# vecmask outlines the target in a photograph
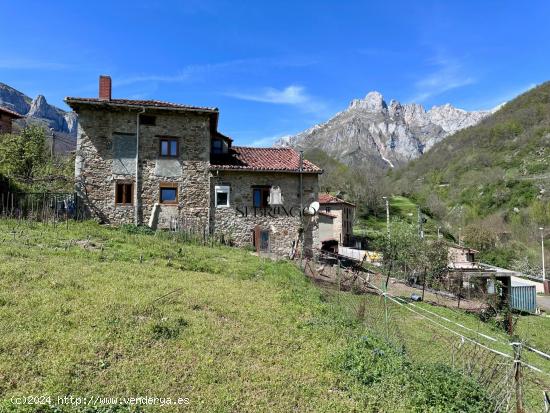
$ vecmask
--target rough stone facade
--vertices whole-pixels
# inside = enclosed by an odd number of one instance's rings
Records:
[[[261,231],[269,231],[269,253],[281,256],[290,254],[294,242],[301,249],[300,229],[303,224],[306,253],[310,252],[312,247],[319,245],[317,217],[312,217],[300,214],[299,177],[298,173],[262,172],[214,171],[211,182],[212,202],[211,226],[215,234],[223,235],[225,239],[230,239],[236,246],[251,246],[253,242],[253,231],[257,225]],[[284,204],[265,208],[253,208],[253,190],[254,186],[280,186]],[[318,198],[318,174],[303,174],[303,205],[306,207]],[[216,207],[214,191],[216,185],[230,187],[229,207],[221,206]]]
[[[79,198],[88,214],[101,222],[116,225],[134,223],[137,210],[137,223],[159,228],[187,227],[220,236],[238,246],[251,246],[261,232],[264,252],[278,256],[289,255],[293,250],[310,254],[319,243],[317,218],[302,213],[300,198],[300,176],[298,172],[302,167],[303,191],[302,204],[305,208],[318,199],[318,174],[322,171],[314,165],[301,159],[296,152],[269,148],[242,148],[229,150],[231,139],[222,135],[217,130],[218,109],[207,108],[195,109],[165,102],[112,100],[107,97],[103,100],[67,97],[67,101],[79,115],[75,169]],[[253,209],[253,190],[254,186],[279,187],[283,197],[283,203],[274,207]],[[216,206],[215,185],[230,186],[229,206]],[[161,143],[163,139],[177,140],[177,154],[172,157],[161,157]],[[160,194],[162,186],[177,188],[175,203],[161,203]],[[225,157],[233,163],[223,166],[210,162],[218,156]],[[227,150],[212,154],[212,149],[220,138]],[[236,153],[245,154],[253,165],[247,164],[245,159],[235,157]],[[139,147],[137,171],[138,177],[136,184],[136,151]],[[144,121],[139,123],[139,139],[137,138],[138,116]],[[117,199],[117,184],[122,184],[119,188]]]
[[[10,110],[4,109],[0,107],[0,133],[6,133],[4,134],[12,133],[12,122],[16,119],[23,117]]]
[[[210,124],[208,115],[191,113],[183,113],[146,112],[156,117],[155,126],[141,125],[139,141],[138,203],[140,223],[148,223],[154,205],[159,202],[160,183],[176,184],[178,189],[178,203],[174,205],[160,205],[160,227],[163,222],[163,217],[172,216],[198,219],[208,224],[210,198],[209,190]],[[77,144],[76,165],[77,190],[91,215],[106,223],[121,224],[134,222],[134,205],[116,205],[115,200],[115,187],[117,182],[126,182],[133,183],[135,192],[135,151],[137,111],[105,109],[83,108],[79,110],[79,124]],[[179,144],[179,157],[175,159],[159,159],[160,137],[177,137]]]

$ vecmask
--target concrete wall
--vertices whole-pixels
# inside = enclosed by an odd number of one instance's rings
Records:
[[[226,239],[231,239],[238,246],[251,246],[253,231],[257,224],[261,229],[269,231],[270,242],[269,246],[270,252],[279,255],[288,255],[292,248],[292,243],[297,240],[301,224],[299,190],[299,178],[298,174],[282,173],[252,172],[220,171],[219,173],[214,172],[211,185],[212,195],[216,185],[230,185],[230,207],[215,207],[214,194],[211,203],[212,210],[211,219],[212,227],[214,232],[219,235],[223,234]],[[284,200],[283,207],[294,216],[287,216],[282,208],[262,209],[253,210],[253,186],[265,186],[263,185],[279,186]],[[303,174],[303,203],[306,207],[318,197],[318,174]],[[317,218],[304,217],[306,250],[319,246]]]
[[[174,216],[199,219],[207,224],[210,204],[209,181],[210,133],[208,116],[194,113],[147,112],[146,114],[156,116],[156,126],[140,125],[140,159],[138,197],[140,208],[140,222],[147,223],[154,204],[159,201],[159,183],[178,183],[178,204],[173,206],[161,206],[164,211],[160,216]],[[77,189],[84,201],[90,214],[102,222],[115,224],[132,223],[134,219],[134,205],[115,205],[115,185],[118,180],[135,182],[135,162],[132,158],[135,154],[136,112],[125,110],[119,111],[83,108],[79,110],[79,120],[75,169],[77,181]],[[180,146],[178,159],[159,159],[159,140],[161,136],[177,137]]]
[[[319,236],[320,242],[332,239],[339,239],[334,237],[334,224],[335,218],[332,218],[325,215],[318,215],[319,232]]]
[[[333,220],[333,238],[337,240],[341,246],[349,246],[349,240],[353,233],[354,207],[347,204],[328,203],[321,205],[321,210],[336,216]],[[330,211],[326,210],[330,207]]]

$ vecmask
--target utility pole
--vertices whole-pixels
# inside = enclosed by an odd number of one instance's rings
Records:
[[[542,280],[544,284],[546,278],[545,269],[545,259],[544,240],[544,229],[545,228],[541,227],[539,229],[541,232],[541,244],[542,264]]]
[[[418,228],[419,238],[422,239],[424,238],[423,223],[423,219],[420,206],[417,206],[418,216]]]
[[[389,200],[387,196],[385,196],[381,197],[385,200],[386,212],[386,218],[387,234],[389,240],[390,234],[390,217],[389,204]]]
[[[51,138],[51,146],[50,157],[53,158],[55,150],[55,134],[53,128],[50,128]]]

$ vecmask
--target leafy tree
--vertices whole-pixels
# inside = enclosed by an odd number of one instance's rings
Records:
[[[466,245],[470,247],[478,250],[482,252],[489,250],[495,247],[497,241],[494,232],[487,228],[483,226],[478,224],[479,225],[468,225],[464,230],[463,238]]]
[[[34,125],[26,128],[19,135],[13,134],[0,135],[0,177],[4,176],[8,184],[3,185],[4,192],[10,187],[16,187],[22,190],[45,191],[67,191],[72,190],[74,171],[74,157],[70,155],[58,155],[51,157],[47,151],[46,136],[44,131],[41,127]]]
[[[22,131],[21,135],[8,134],[0,135],[0,170],[3,174],[25,180],[29,180],[37,173],[40,166],[44,164],[46,157],[46,140],[43,129],[37,126],[30,126]]]

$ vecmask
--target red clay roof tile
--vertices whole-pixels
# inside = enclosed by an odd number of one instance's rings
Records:
[[[299,164],[300,156],[293,148],[266,148],[246,147],[232,146],[230,155],[212,159],[211,163],[212,169],[219,170],[243,170],[266,171],[299,172]],[[303,166],[303,172],[310,173],[322,173],[322,169],[310,162],[304,159]]]
[[[319,203],[322,204],[348,204],[354,206],[356,205],[352,203],[341,199],[327,193],[320,193],[319,196]]]

